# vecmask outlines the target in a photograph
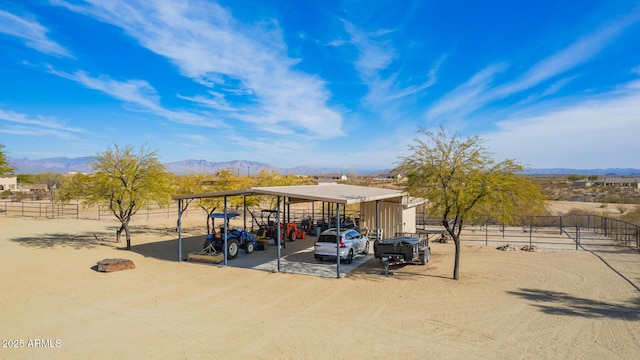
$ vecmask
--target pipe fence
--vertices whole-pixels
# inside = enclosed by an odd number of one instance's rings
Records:
[[[611,247],[620,246],[633,249],[640,254],[640,226],[627,222],[596,215],[568,215],[564,216],[531,216],[523,217],[514,225],[503,224],[489,216],[480,221],[465,225],[460,237],[462,242],[473,242],[486,244],[484,245],[506,243],[562,249],[578,249],[582,246],[599,247]],[[417,220],[417,228],[424,232],[435,234],[442,234],[445,230],[440,219],[420,217]]]
[[[63,218],[79,218],[80,213],[78,204],[64,204],[47,202],[31,201],[2,201],[0,204],[0,215],[12,216],[29,217]]]

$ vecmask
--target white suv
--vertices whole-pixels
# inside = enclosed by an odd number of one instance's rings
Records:
[[[368,237],[361,234],[354,229],[347,229],[342,231],[341,229],[339,243],[339,254],[341,261],[344,260],[348,265],[352,262],[355,255],[359,254],[366,255],[369,251],[369,241]],[[318,239],[314,244],[314,258],[321,261],[327,258],[336,259],[336,234],[337,232],[335,228],[331,228],[321,233]]]

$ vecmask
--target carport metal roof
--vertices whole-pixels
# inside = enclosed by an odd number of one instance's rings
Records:
[[[325,185],[278,186],[272,187],[261,187],[196,194],[171,196],[173,200],[178,200],[179,213],[178,228],[179,252],[180,262],[182,255],[181,223],[180,219],[182,200],[196,199],[216,197],[266,195],[282,197],[287,197],[292,201],[296,202],[315,201],[320,201],[344,205],[385,200],[404,197],[406,193],[402,191],[396,190],[350,185],[336,184],[329,184]],[[337,268],[337,277],[340,278],[340,262],[339,257],[336,262]],[[280,270],[280,248],[278,245],[278,270]],[[226,199],[225,201],[225,214],[226,212]],[[226,264],[226,254],[225,256],[225,266]],[[336,242],[339,238],[338,234]]]
[[[229,196],[252,195],[267,195],[288,197],[296,201],[322,201],[340,204],[355,204],[363,202],[375,201],[401,197],[407,194],[399,190],[395,190],[352,185],[334,184],[330,185],[311,185],[289,186],[259,187],[218,192],[173,196],[172,200],[179,200]]]

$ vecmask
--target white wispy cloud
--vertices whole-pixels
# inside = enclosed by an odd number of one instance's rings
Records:
[[[64,139],[71,139],[75,138],[77,134],[86,132],[79,128],[66,126],[63,122],[51,117],[46,117],[38,116],[34,117],[26,114],[13,111],[0,109],[0,132],[7,134],[35,136],[52,136]]]
[[[391,30],[379,30],[373,33],[367,33],[360,30],[350,22],[343,21],[346,31],[350,37],[349,44],[355,46],[358,51],[358,55],[355,61],[355,67],[362,79],[375,79],[379,77],[379,71],[386,69],[392,62],[397,55],[394,48],[386,41],[380,39],[383,35],[388,34]]]
[[[514,158],[525,164],[535,167],[544,164],[548,167],[590,167],[593,163],[606,164],[611,167],[629,166],[627,154],[640,152],[640,144],[637,139],[640,129],[640,80],[626,84],[623,88],[574,103],[561,106],[551,109],[534,109],[529,112],[538,114],[527,117],[515,117],[497,123],[498,129],[484,135],[491,150],[505,158]]]
[[[361,30],[351,22],[342,19],[349,40],[335,40],[329,43],[330,46],[341,46],[350,45],[354,47],[357,55],[354,61],[354,67],[360,78],[368,88],[368,93],[364,96],[363,101],[368,108],[378,113],[383,118],[390,121],[400,119],[405,109],[404,100],[436,84],[438,70],[446,56],[441,56],[426,73],[426,80],[421,82],[417,80],[412,76],[408,79],[401,78],[402,69],[394,66],[394,62],[399,56],[392,43],[386,36],[394,33],[394,30],[384,29],[369,32]]]
[[[446,115],[450,121],[457,121],[479,108],[485,101],[483,97],[490,88],[496,76],[506,69],[506,65],[503,63],[489,66],[474,75],[471,79],[457,87],[434,104],[426,113],[427,120],[434,120]]]
[[[143,111],[154,114],[174,122],[193,125],[209,127],[213,127],[224,126],[223,122],[212,117],[184,110],[173,110],[163,107],[160,103],[160,98],[155,89],[147,82],[143,80],[131,80],[121,81],[115,80],[105,75],[93,77],[83,71],[78,71],[71,73],[56,70],[49,66],[49,72],[53,74],[76,82],[88,88],[102,92],[114,98],[121,100],[128,104],[136,106],[138,111]]]
[[[268,20],[251,26],[237,22],[231,13],[217,3],[205,1],[178,2],[174,1],[106,1],[90,0],[80,5],[64,1],[53,1],[58,5],[118,27],[146,48],[168,59],[177,66],[182,74],[205,86],[213,87],[215,94],[210,99],[208,95],[186,96],[182,99],[191,99],[202,105],[210,105],[212,109],[228,111],[231,103],[225,100],[226,96],[235,95],[239,92],[245,94],[243,106],[235,105],[235,114],[228,115],[240,121],[250,122],[266,131],[271,131],[275,124],[324,137],[343,136],[341,115],[327,105],[331,95],[326,89],[325,83],[319,78],[293,69],[297,61],[288,57],[287,48],[277,23]]]
[[[487,78],[488,82],[483,83],[482,89],[467,85],[473,83],[475,78],[484,73],[488,70],[483,70],[474,76],[467,84],[463,85],[442,97],[426,113],[427,120],[432,121],[442,116],[458,118],[463,117],[494,101],[506,98],[523,91],[539,85],[580,65],[591,60],[618,36],[624,30],[635,23],[640,19],[638,14],[634,13],[602,27],[596,31],[579,39],[563,49],[541,60],[521,75],[510,81],[494,86],[495,77]]]
[[[556,81],[546,88],[540,93],[536,93],[532,94],[522,101],[517,104],[516,103],[516,107],[520,105],[531,103],[539,100],[545,97],[550,96],[555,94],[576,78],[578,76],[570,76],[570,77],[560,79],[560,80]]]
[[[0,9],[0,32],[24,41],[26,46],[52,56],[73,58],[71,52],[63,46],[52,40],[47,35],[49,30],[37,21],[27,16],[21,17],[12,13]]]

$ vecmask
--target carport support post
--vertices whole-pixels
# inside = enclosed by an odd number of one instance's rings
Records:
[[[247,211],[246,204],[246,195],[241,196],[243,197],[243,230],[246,231],[247,231],[247,220],[246,215]]]
[[[281,270],[281,247],[280,243],[281,235],[281,229],[280,208],[280,203],[281,197],[277,195],[277,227],[276,234],[277,238],[275,241],[277,245],[277,269],[279,273]]]
[[[290,209],[291,197],[287,197],[286,208],[285,207],[286,215],[286,223],[292,222],[290,220]]]
[[[178,262],[181,262],[182,256],[182,248],[181,227],[181,220],[182,210],[181,212],[182,206],[181,207],[182,201],[182,199],[178,199],[178,218],[177,222],[178,242],[178,251],[179,253]]]
[[[376,200],[376,204],[375,202],[376,208],[375,226],[376,228],[376,238],[375,240],[376,242],[380,240],[382,240],[378,238],[380,232],[379,229],[379,213],[380,215],[379,206],[379,200]]]
[[[227,217],[227,198],[228,197],[224,196],[224,234],[221,235],[224,237],[224,252],[223,250],[224,256],[224,265],[227,266],[228,262],[228,256],[227,251],[228,253],[228,238],[227,233],[228,235],[227,222],[228,222]]]
[[[336,205],[336,254],[337,278],[340,278],[340,267],[341,263],[340,258],[340,205],[338,202]]]

